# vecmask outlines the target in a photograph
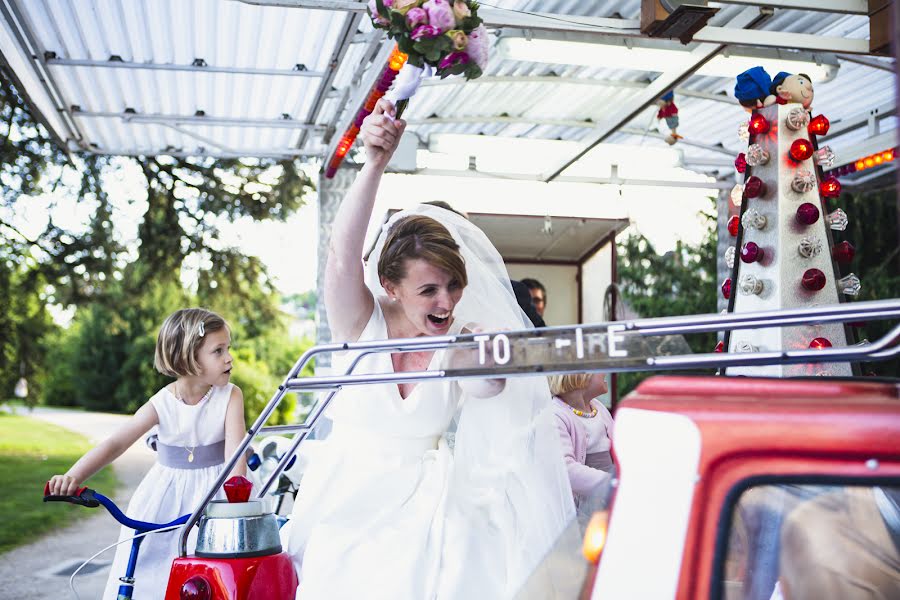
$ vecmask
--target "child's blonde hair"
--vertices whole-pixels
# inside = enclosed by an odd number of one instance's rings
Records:
[[[159,332],[155,349],[154,368],[162,374],[171,377],[176,377],[199,375],[200,371],[197,356],[206,334],[228,328],[226,321],[216,313],[202,308],[189,308],[176,311],[165,320]]]
[[[549,383],[551,394],[555,396],[577,390],[587,388],[593,373],[580,373],[578,374],[559,374],[547,376]]]

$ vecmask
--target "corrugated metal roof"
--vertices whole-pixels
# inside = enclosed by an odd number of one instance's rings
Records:
[[[193,154],[322,155],[328,143],[327,127],[346,123],[347,105],[364,67],[376,51],[368,18],[356,19],[348,12],[252,5],[230,0],[53,0],[4,0],[9,13],[21,19],[31,32],[39,55],[49,57],[47,67],[66,108],[70,110],[86,147],[108,153],[159,153],[168,150]],[[657,74],[602,65],[588,67],[512,61],[495,56],[481,81],[427,85],[419,91],[405,116],[415,124],[410,127],[424,142],[435,132],[572,140],[583,140],[618,108],[630,104]],[[688,162],[727,157],[738,150],[737,124],[746,117],[738,104],[682,95],[677,98],[681,120],[679,131],[688,143],[680,145]],[[814,107],[836,123],[895,101],[893,75],[885,70],[843,61],[834,80],[817,84]],[[866,17],[779,9],[762,29],[860,39],[869,36]],[[567,15],[575,22],[578,16],[638,18],[640,0],[496,0],[484,6]],[[635,132],[657,128],[653,107],[646,110],[608,141],[662,147],[660,137]],[[697,92],[731,97],[734,79],[694,75],[678,87]],[[829,142],[839,153],[841,145],[856,142],[866,134],[857,130]],[[721,25],[744,8],[725,5],[711,23]],[[211,69],[244,69],[243,73],[211,72],[189,67],[200,59]],[[346,52],[329,84],[326,77],[332,60],[344,48]],[[115,55],[123,68],[102,67],[77,61],[107,63]],[[182,70],[141,68],[149,65],[186,67]],[[895,119],[882,120],[882,129],[896,127]],[[560,81],[535,81],[553,75]],[[313,110],[317,98],[321,99],[320,110]]]

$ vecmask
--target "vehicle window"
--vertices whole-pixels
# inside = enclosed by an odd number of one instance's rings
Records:
[[[900,486],[824,485],[779,485],[752,486],[741,494],[732,512],[721,575],[720,597],[729,600],[884,600],[900,598]]]

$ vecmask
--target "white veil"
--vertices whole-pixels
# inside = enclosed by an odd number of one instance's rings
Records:
[[[509,378],[502,393],[490,398],[462,398],[455,439],[454,470],[448,494],[448,518],[444,558],[442,565],[439,598],[510,598],[538,564],[575,515],[573,498],[552,411],[547,379],[543,376]],[[476,324],[486,331],[531,329],[531,323],[516,301],[503,260],[483,232],[466,219],[452,212],[429,204],[396,213],[383,227],[366,266],[366,284],[376,298],[385,294],[376,271],[388,228],[401,218],[417,214],[431,217],[446,227],[459,246],[466,268],[468,282],[453,317],[464,324]]]

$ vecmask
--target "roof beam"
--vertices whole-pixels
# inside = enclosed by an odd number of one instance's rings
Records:
[[[332,89],[333,82],[358,29],[363,16],[359,13],[353,13],[346,16],[343,28],[335,48],[330,57],[327,69],[305,120],[308,125],[314,125],[317,121],[322,108]],[[306,145],[307,135],[305,130],[300,136],[297,145],[301,149]],[[367,6],[356,2],[357,6]]]
[[[186,151],[180,148],[176,149],[170,147],[159,149],[119,148],[104,148],[97,146],[92,146],[87,152],[100,155],[131,156],[135,157],[146,156],[169,156],[177,158],[207,158],[230,159],[253,158],[264,158],[286,160],[303,157],[312,157],[307,153],[291,149],[267,151],[253,150],[235,150],[231,152]]]
[[[216,73],[300,77],[323,77],[323,72],[306,70],[304,66],[298,64],[292,69],[275,69],[232,67],[223,67],[195,64],[165,64],[141,62],[132,62],[120,60],[111,60],[64,59],[51,57],[46,59],[46,63],[50,66],[69,67],[109,68],[192,72],[201,73]]]
[[[582,183],[606,185],[668,187],[700,189],[730,189],[734,186],[733,182],[721,181],[714,181],[696,182],[677,180],[624,179],[616,177],[601,178],[595,177],[561,176],[553,181],[564,183]],[[412,174],[419,175],[477,178],[543,182],[541,175],[535,175],[519,173],[493,172],[470,170],[426,169],[416,169]],[[401,174],[411,174],[406,172],[397,172]]]
[[[158,114],[144,114],[134,113],[75,110],[72,115],[79,118],[119,118],[128,123],[167,125],[165,126],[192,125],[234,127],[251,127],[307,130],[322,131],[324,127],[317,125],[312,125],[290,119],[252,119],[232,117],[219,117],[188,115]]]
[[[650,82],[634,81],[623,81],[608,79],[597,79],[578,77],[548,75],[546,76],[482,76],[471,83],[476,84],[520,84],[538,83],[593,86],[635,89],[643,89],[649,86]],[[700,92],[677,86],[674,91],[678,94],[687,97],[692,97],[731,104],[736,102],[726,94],[712,94],[704,92]],[[434,78],[428,79],[422,82],[422,87],[456,85],[460,85],[468,82],[463,78],[455,77],[442,79]]]
[[[897,110],[896,103],[892,102],[879,106],[857,115],[840,121],[836,121],[831,124],[827,137],[828,139],[832,139],[863,126],[870,126],[870,124],[876,123],[882,119],[897,114]]]
[[[708,43],[784,48],[822,52],[830,52],[848,54],[870,54],[869,39],[850,39],[809,34],[776,31],[750,30],[728,27],[706,26],[693,36],[692,41]]]
[[[503,9],[480,6],[478,12],[487,27],[505,27],[566,32],[601,33],[608,34],[641,36],[639,19],[623,19],[535,12],[526,13]],[[262,6],[271,6],[331,10],[366,13],[366,4],[344,0],[238,0],[247,4]]]
[[[690,53],[691,59],[684,69],[662,74],[623,108],[613,114],[585,144],[583,148],[570,157],[552,166],[543,179],[548,181],[558,178],[567,168],[590,151],[593,147],[602,142],[642,112],[667,90],[682,82],[724,48],[726,44],[700,44]],[[755,8],[745,8],[729,22],[729,26],[739,28],[752,27],[769,17]]]
[[[518,117],[510,116],[491,116],[489,117],[433,117],[422,119],[411,119],[407,121],[408,125],[414,126],[452,124],[528,124],[536,126],[549,126],[594,129],[603,127],[605,124],[592,121],[534,118],[523,116]],[[732,157],[736,156],[737,152],[721,146],[715,146],[682,139],[679,144],[698,148]],[[621,127],[617,132],[632,135],[652,137],[658,139],[663,139],[667,137],[659,132],[633,127]]]
[[[868,5],[866,0],[715,0],[721,4],[729,4],[753,6],[783,9],[791,9],[845,14],[868,15]]]
[[[866,66],[877,69],[884,70],[891,73],[895,73],[895,62],[893,59],[887,60],[879,60],[873,57],[866,57],[862,56],[838,54],[837,57],[841,60]]]
[[[835,161],[831,168],[833,169],[856,161],[867,156],[893,148],[897,147],[900,142],[900,129],[893,129],[888,131],[872,136],[860,141],[852,146],[841,148],[840,154]]]
[[[16,4],[10,0],[1,0],[0,5],[0,11],[18,45],[18,49],[26,63],[30,62],[29,70],[40,84],[46,96],[57,112],[57,115],[45,115],[44,119],[48,121],[52,119],[55,123],[57,117],[67,131],[58,131],[56,135],[65,134],[67,137],[62,146],[65,152],[69,152],[68,142],[73,142],[77,147],[86,148],[85,139],[76,122],[72,117],[72,111],[67,106],[64,98],[47,67],[42,51],[20,10]],[[27,96],[29,90],[23,89],[19,91]]]
[[[728,164],[733,167],[734,163],[733,161],[738,152],[718,145],[705,144],[685,139],[680,139],[678,144],[697,148],[724,155],[729,157]],[[657,131],[651,131],[645,130],[635,127],[623,127],[618,130],[619,133],[642,136],[647,136],[659,139],[665,139],[667,136]]]

